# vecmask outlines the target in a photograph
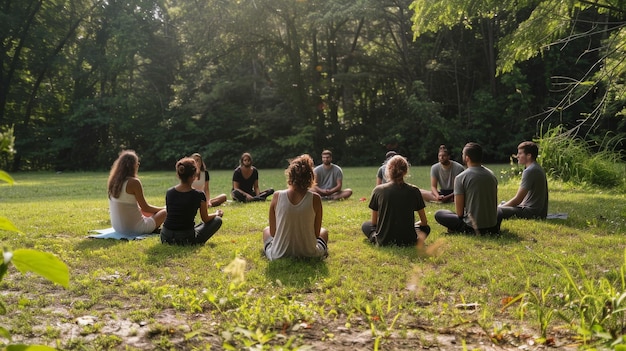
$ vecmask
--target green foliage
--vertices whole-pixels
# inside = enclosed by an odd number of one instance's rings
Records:
[[[547,131],[538,141],[540,152],[538,160],[547,172],[553,177],[566,181],[591,184],[603,187],[614,187],[623,186],[625,181],[624,164],[621,160],[622,155],[618,152],[613,151],[611,139],[606,144],[597,146],[599,149],[594,150],[591,145],[565,131],[561,125]]]
[[[8,270],[9,263],[13,263],[18,270],[23,273],[32,272],[41,276],[48,280],[61,285],[67,288],[69,283],[69,272],[67,266],[55,256],[51,254],[30,249],[19,249],[12,252],[4,250],[3,255],[3,260],[0,264],[0,283]],[[41,345],[29,345],[13,344],[6,346],[5,350],[10,351],[30,350],[39,351],[46,351],[55,349]],[[13,224],[5,219],[0,217],[0,231],[18,231]],[[0,337],[11,340],[11,333],[6,329],[0,326]],[[4,315],[7,311],[2,301],[0,301],[0,314]],[[12,182],[11,178],[6,175],[3,179],[9,178]],[[2,148],[7,148],[7,145],[3,145]]]
[[[66,288],[68,288],[69,282],[69,271],[67,266],[55,256],[49,253],[39,251],[30,249],[17,249],[12,252],[12,257],[11,261],[21,273],[32,272],[37,274],[45,278]]]
[[[548,329],[553,322],[553,318],[558,318],[571,325],[576,325],[575,329],[586,348],[592,348],[600,346],[614,349],[621,345],[626,345],[626,251],[624,251],[624,261],[618,269],[610,272],[605,276],[597,278],[587,276],[580,264],[573,272],[562,262],[555,263],[561,268],[561,274],[552,285],[544,288],[531,286],[529,277],[525,294],[515,299],[511,304],[520,302],[520,310],[529,310],[536,319],[542,330],[542,341],[546,342]]]

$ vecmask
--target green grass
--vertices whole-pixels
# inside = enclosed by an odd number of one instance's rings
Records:
[[[437,346],[447,349],[441,335],[455,335],[457,343],[447,348],[481,349],[481,344],[498,343],[509,346],[530,341],[560,346],[572,343],[586,347],[602,341],[592,333],[580,339],[582,321],[604,323],[599,318],[579,316],[576,294],[607,299],[623,291],[626,210],[623,193],[550,181],[550,212],[568,212],[569,219],[540,221],[518,220],[504,221],[501,236],[448,235],[433,219],[436,210],[453,206],[428,203],[426,211],[432,230],[426,245],[437,254],[423,258],[412,248],[379,248],[367,244],[359,225],[371,216],[366,204],[375,181],[376,167],[345,168],[344,187],[352,188],[355,194],[347,201],[325,202],[323,226],[330,230],[330,257],[325,261],[287,259],[269,262],[262,256],[261,229],[266,226],[269,202],[244,204],[230,202],[221,207],[225,211],[223,228],[203,247],[174,247],[161,244],[158,237],[132,242],[86,239],[88,230],[110,227],[106,194],[107,173],[14,173],[15,185],[0,184],[0,215],[12,221],[22,232],[0,232],[0,241],[5,249],[32,248],[54,253],[70,267],[71,279],[68,291],[32,275],[21,275],[13,268],[0,285],[1,297],[7,307],[7,314],[0,317],[0,324],[11,331],[14,341],[45,344],[69,350],[98,349],[321,349],[353,350],[357,344],[367,349],[385,350]],[[174,172],[140,172],[147,199],[153,205],[163,205],[165,190],[176,183]],[[283,170],[260,170],[260,188],[285,188]],[[229,193],[231,171],[211,171],[211,194]],[[499,201],[513,197],[520,181],[500,179]],[[422,187],[428,187],[428,167],[412,167],[410,182]],[[96,322],[82,326],[76,323],[77,317],[94,316]],[[496,173],[510,165],[491,166]],[[477,303],[479,308],[464,308],[471,303]]]

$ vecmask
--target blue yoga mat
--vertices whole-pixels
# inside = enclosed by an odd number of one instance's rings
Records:
[[[568,214],[566,213],[552,213],[547,215],[547,219],[566,219],[568,218]]]
[[[135,235],[129,234],[124,234],[116,232],[113,228],[108,228],[104,229],[91,230],[88,232],[93,234],[88,235],[87,238],[104,239],[127,240],[141,240],[150,237],[154,236],[159,235],[154,233],[148,234],[139,234]]]

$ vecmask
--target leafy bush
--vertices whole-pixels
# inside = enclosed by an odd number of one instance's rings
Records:
[[[3,259],[0,263],[0,282],[8,271],[9,264],[12,263],[21,273],[32,272],[64,287],[68,287],[69,283],[69,274],[68,267],[55,256],[51,254],[30,249],[19,249],[12,252],[4,250],[3,255]],[[5,347],[6,351],[24,350],[28,349],[45,351],[55,349],[40,345],[34,346],[29,346],[18,344],[11,344]],[[13,144],[12,133],[0,135],[0,151],[5,150],[11,150]],[[6,218],[0,216],[0,230],[13,231],[18,233],[18,229]],[[8,173],[0,170],[0,180],[13,185],[13,180]],[[0,325],[0,337],[11,340],[11,333]],[[0,314],[6,314],[7,310],[3,302],[0,299]]]
[[[624,164],[621,160],[621,154],[612,150],[609,145],[616,144],[616,140],[610,140],[605,144],[596,147],[579,138],[570,131],[565,131],[561,125],[549,130],[537,140],[540,150],[539,162],[550,176],[560,179],[566,182],[586,183],[609,188],[624,185]]]

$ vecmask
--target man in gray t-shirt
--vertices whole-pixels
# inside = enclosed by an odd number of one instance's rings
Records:
[[[482,165],[482,147],[475,143],[467,143],[463,150],[463,160],[468,168],[456,177],[454,183],[455,212],[448,210],[438,210],[435,214],[435,221],[448,228],[449,232],[458,232],[482,234],[487,233],[499,233],[499,228],[497,214],[497,189],[498,181],[492,171]]]
[[[340,167],[332,163],[332,153],[329,149],[322,152],[322,164],[314,168],[316,185],[311,190],[316,193],[317,193],[325,200],[330,200],[347,199],[353,194],[351,189],[342,189],[343,173]]]
[[[454,160],[450,160],[450,153],[445,145],[440,145],[438,153],[438,163],[433,164],[430,171],[431,185],[431,191],[429,195],[432,196],[432,201],[449,202],[455,201],[453,192],[455,178],[466,169],[463,166]],[[438,191],[438,186],[440,187]]]
[[[538,154],[538,148],[537,144],[531,141],[526,141],[519,144],[517,156],[518,164],[525,166],[520,185],[515,197],[503,203],[498,209],[498,215],[499,219],[507,219],[512,217],[525,218],[538,218],[545,219],[548,211],[548,193],[547,178],[543,169],[536,161]]]

